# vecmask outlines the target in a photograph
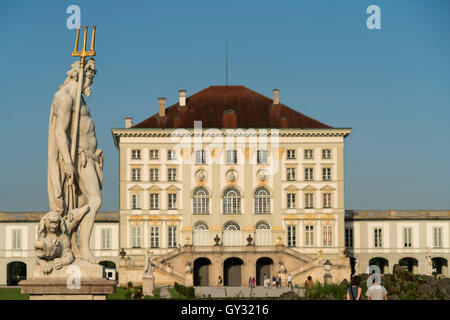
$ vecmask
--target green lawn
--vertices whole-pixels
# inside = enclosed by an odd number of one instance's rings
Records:
[[[19,288],[0,288],[0,300],[29,300],[29,295],[25,294],[21,294],[21,289]]]
[[[125,295],[126,289],[121,287],[116,287],[115,292],[112,294],[110,294],[107,296],[107,300],[126,300]],[[143,298],[144,300],[161,299],[159,296],[160,292],[160,289],[158,288],[154,290],[155,296],[146,296]]]

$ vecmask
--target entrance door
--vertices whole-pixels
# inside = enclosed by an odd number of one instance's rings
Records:
[[[256,264],[256,282],[258,286],[263,286],[264,276],[265,274],[270,280],[271,276],[271,267],[273,263],[272,259],[268,258],[259,258]]]
[[[227,286],[241,286],[242,284],[241,276],[242,270],[243,261],[241,259],[237,258],[230,258],[224,261],[224,285]]]
[[[200,258],[195,260],[194,265],[194,286],[209,286],[209,268],[211,264],[210,260],[206,258]]]

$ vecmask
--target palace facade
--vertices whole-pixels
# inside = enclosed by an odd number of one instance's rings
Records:
[[[431,263],[433,273],[449,276],[448,263],[450,256],[450,210],[402,210],[395,211],[371,210],[345,210],[344,195],[344,140],[352,130],[348,128],[334,128],[300,113],[281,103],[276,88],[271,99],[242,86],[212,86],[188,97],[183,89],[179,91],[177,102],[166,108],[166,98],[158,98],[159,112],[135,125],[130,117],[125,119],[125,127],[111,130],[119,156],[119,213],[99,213],[91,241],[96,257],[107,267],[117,269],[119,284],[141,283],[146,253],[151,257],[156,285],[171,285],[175,282],[191,285],[245,285],[250,276],[255,276],[259,285],[265,275],[282,277],[284,283],[290,273],[294,283],[302,285],[308,275],[315,280],[339,282],[353,273],[367,273],[369,265],[378,265],[382,273],[392,272],[394,264],[401,264],[416,273],[431,273],[428,267]],[[14,284],[18,274],[23,278],[32,273],[37,224],[44,213],[0,213],[0,285]]]

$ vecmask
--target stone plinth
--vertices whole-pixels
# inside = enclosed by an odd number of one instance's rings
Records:
[[[146,275],[142,277],[143,285],[143,292],[144,296],[152,296],[154,295],[153,290],[154,292],[154,275]]]
[[[49,274],[43,274],[39,265],[36,265],[33,271],[33,277],[30,279],[19,282],[22,294],[30,294],[30,300],[105,300],[108,294],[113,293],[116,283],[114,280],[103,279],[103,266],[91,264],[85,261],[75,261],[72,265],[66,266],[59,270],[54,270]]]

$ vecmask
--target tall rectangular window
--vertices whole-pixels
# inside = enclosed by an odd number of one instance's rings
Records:
[[[159,194],[157,193],[150,193],[150,198],[149,196],[150,204],[150,208],[151,210],[158,209],[159,207]]]
[[[13,229],[12,232],[12,249],[15,250],[20,250],[21,248],[21,242],[22,230],[20,229]]]
[[[406,227],[404,228],[403,229],[403,237],[404,247],[407,248],[411,248],[412,246],[412,228],[410,227]]]
[[[383,247],[382,234],[382,228],[375,228],[374,231],[374,247],[377,248],[381,248]]]
[[[322,159],[331,159],[331,150],[329,149],[323,149],[322,152]]]
[[[332,246],[333,241],[333,233],[332,231],[333,229],[331,225],[326,225],[324,226],[323,227],[323,246]]]
[[[176,170],[177,172],[176,168],[168,168],[168,181],[176,181]]]
[[[290,181],[295,181],[296,179],[296,172],[295,168],[287,168],[287,180]]]
[[[168,247],[170,248],[174,248],[177,246],[176,235],[176,226],[169,226],[168,229]]]
[[[131,172],[132,174],[131,175],[132,181],[141,181],[141,170],[138,168],[132,168],[132,172]]]
[[[442,227],[433,227],[433,247],[438,248],[442,247]]]
[[[287,152],[287,159],[296,159],[296,150],[294,149],[288,149]]]
[[[139,194],[132,194],[132,209],[141,209],[141,195]]]
[[[305,228],[305,246],[314,246],[314,226],[312,225],[306,225]]]
[[[176,209],[177,207],[177,194],[175,193],[168,193],[168,209]]]
[[[257,163],[260,164],[267,164],[268,162],[268,151],[266,150],[257,150]]]
[[[296,194],[294,193],[287,193],[287,208],[288,208],[292,209],[296,207]]]
[[[150,247],[153,248],[159,248],[159,227],[157,226],[151,226],[150,229]]]
[[[226,163],[229,164],[237,164],[237,150],[227,150],[226,153]]]
[[[354,247],[353,246],[353,229],[352,227],[349,227],[345,228],[345,247],[350,248]]]
[[[196,150],[195,153],[195,158],[196,164],[206,164],[206,150]]]
[[[331,168],[327,167],[328,168],[322,168],[322,173],[323,179],[324,181],[328,181],[331,180]]]
[[[310,181],[314,180],[313,169],[314,168],[305,168],[305,181]]]
[[[150,181],[155,182],[155,181],[159,181],[159,169],[157,168],[151,168],[150,171],[150,175],[149,173],[150,179]]]
[[[177,156],[176,158],[176,150],[168,150],[167,157],[168,160],[176,160]]]
[[[305,193],[305,208],[314,208],[314,197],[313,193]]]
[[[149,151],[149,156],[150,160],[154,160],[159,159],[159,150],[158,150],[153,149]]]
[[[140,226],[132,226],[132,247],[135,248],[141,248],[141,241],[142,227]]]
[[[331,193],[323,193],[323,208],[331,208]]]
[[[304,159],[313,159],[313,150],[311,149],[305,149],[304,152]]]
[[[132,150],[132,160],[137,160],[141,159],[141,150],[137,149],[133,149],[135,150]]]
[[[295,247],[296,245],[296,226],[294,225],[288,225],[287,232],[287,243],[288,247]]]
[[[101,229],[102,241],[102,249],[111,249],[111,229],[109,228],[103,228]]]

